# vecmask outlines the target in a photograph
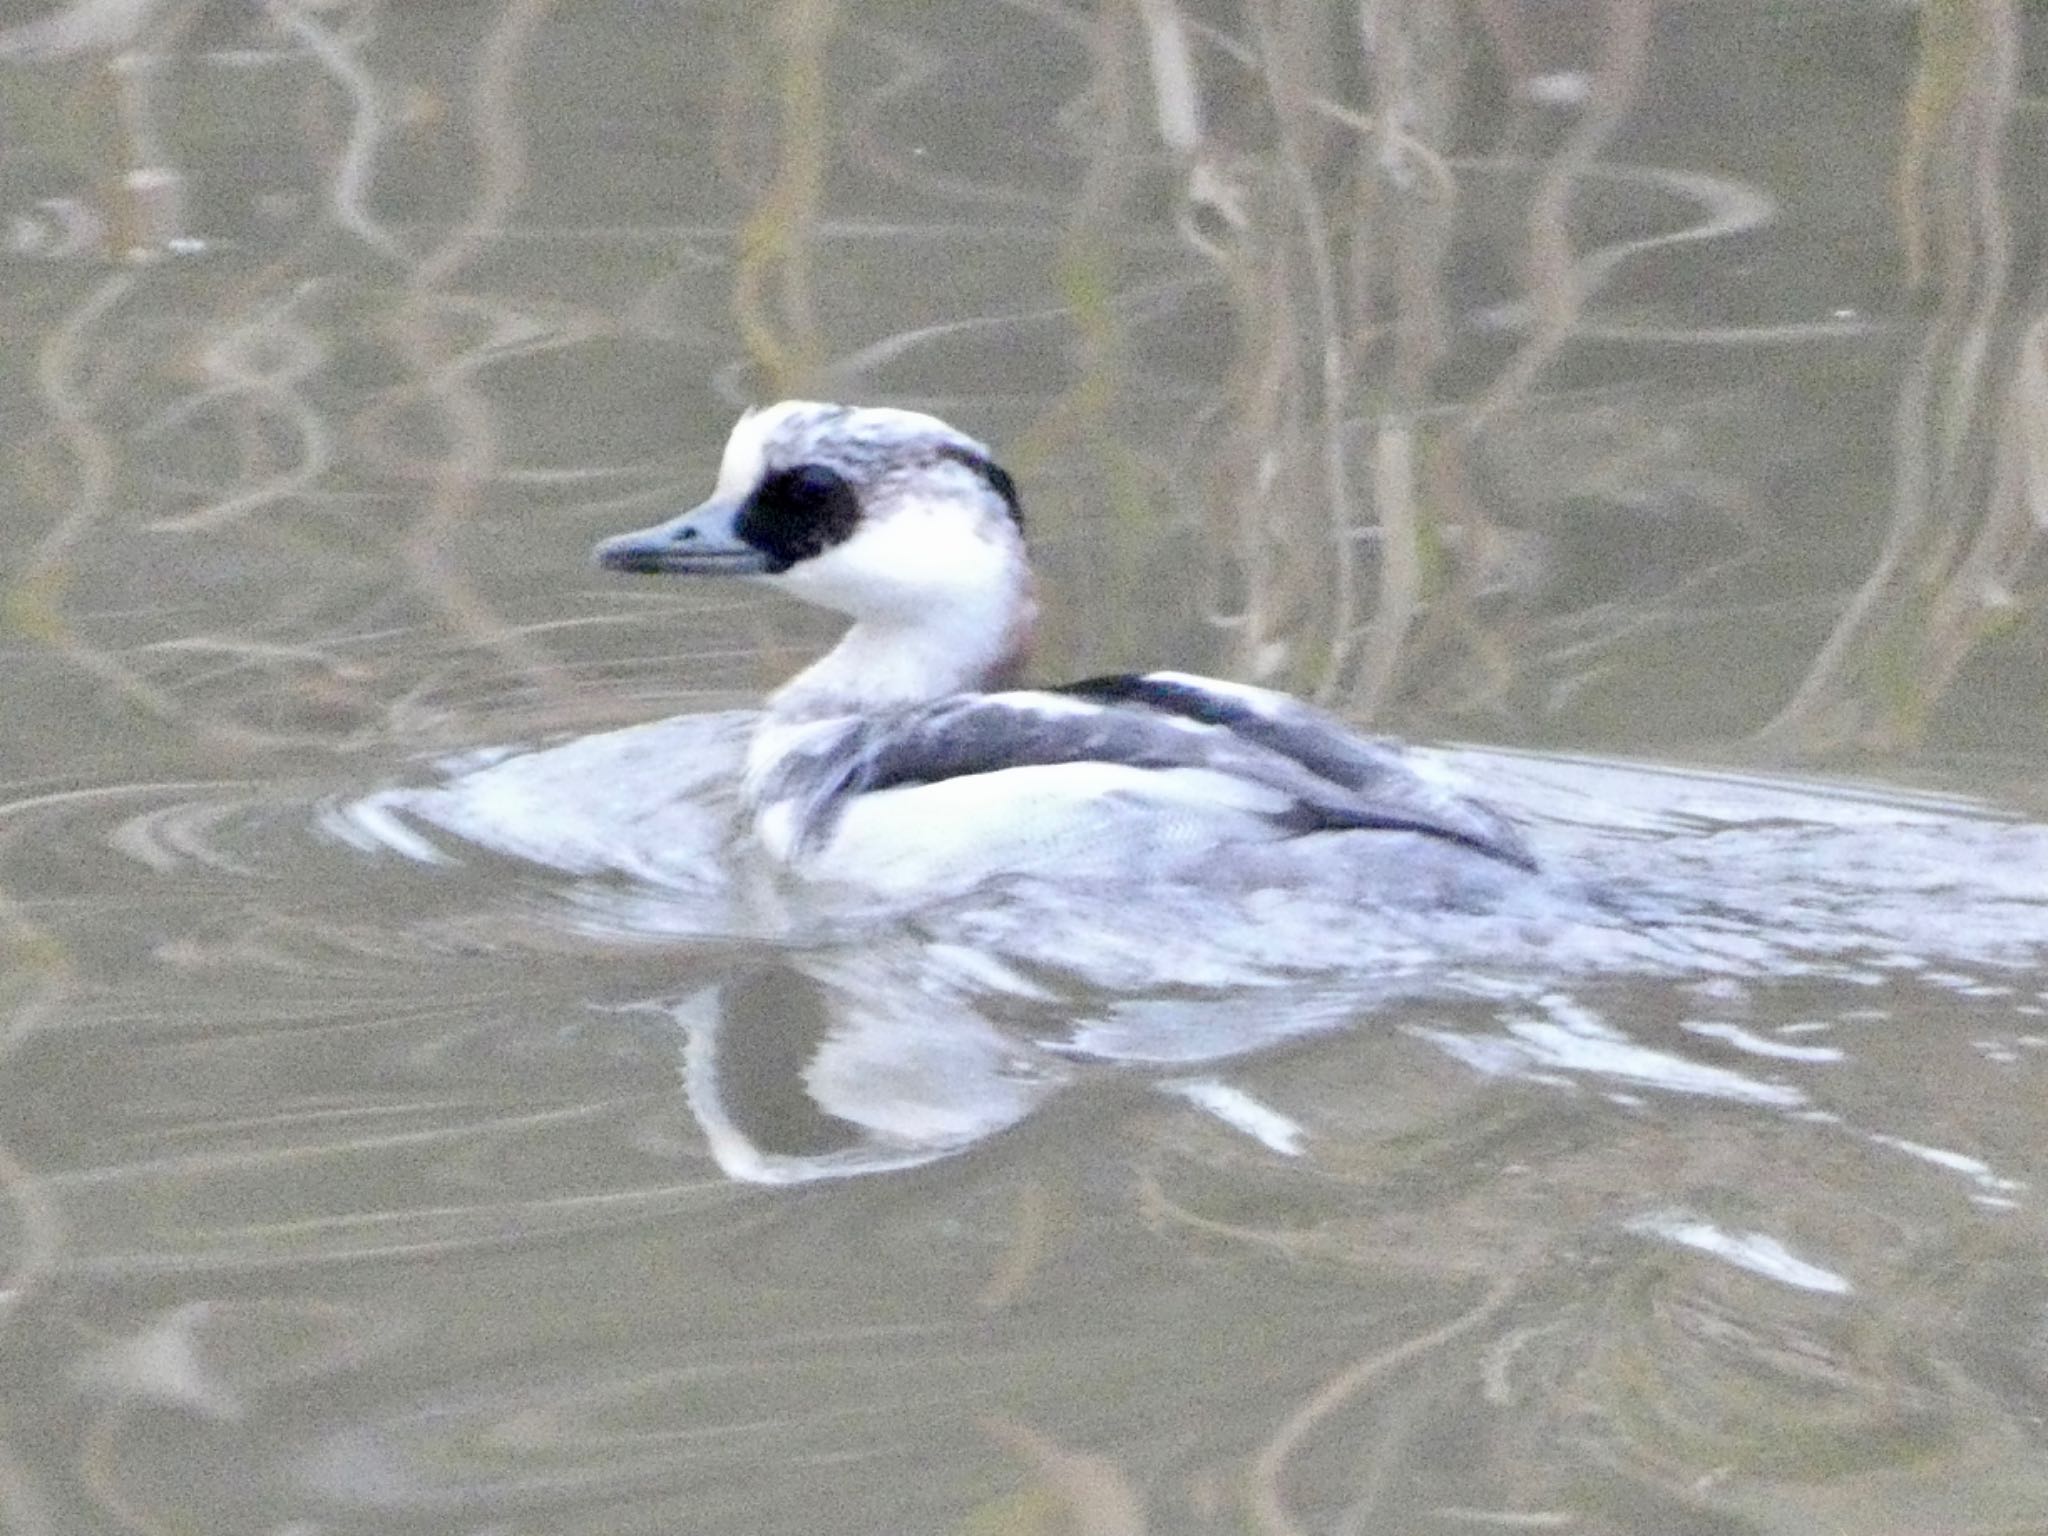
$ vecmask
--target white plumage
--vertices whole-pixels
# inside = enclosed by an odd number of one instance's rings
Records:
[[[1014,874],[1056,879],[1274,884],[1381,882],[1412,865],[1424,885],[1462,864],[1503,879],[1535,867],[1513,829],[1493,810],[1424,780],[1401,754],[1278,692],[1172,672],[1095,679],[1053,690],[1005,688],[1026,662],[1036,607],[1016,489],[982,444],[932,417],[908,411],[787,402],[742,417],[729,440],[713,497],[681,518],[600,544],[598,563],[625,571],[747,575],[853,620],[839,644],[773,694],[749,745],[744,789],[760,848],[795,875],[902,897],[941,895]]]

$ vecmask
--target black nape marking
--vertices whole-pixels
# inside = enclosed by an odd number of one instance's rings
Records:
[[[966,448],[949,444],[939,447],[938,455],[941,459],[961,464],[978,474],[1002,499],[1013,523],[1021,531],[1024,526],[1024,516],[1020,497],[1013,478],[1001,467],[985,456]]]
[[[767,474],[747,499],[734,526],[737,536],[767,557],[770,574],[784,573],[800,561],[819,555],[850,537],[860,520],[860,502],[852,486],[840,474],[823,465],[804,464]]]

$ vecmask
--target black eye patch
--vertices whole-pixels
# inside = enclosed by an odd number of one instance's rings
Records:
[[[748,499],[734,526],[738,537],[767,556],[769,573],[780,574],[803,560],[820,554],[849,538],[860,520],[860,503],[851,485],[839,474],[824,465],[807,464],[776,471],[763,478]]]

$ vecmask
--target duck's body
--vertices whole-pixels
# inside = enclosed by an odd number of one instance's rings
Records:
[[[788,401],[744,417],[731,434],[714,497],[682,518],[601,544],[598,563],[626,571],[748,574],[854,619],[839,645],[772,695],[749,746],[745,791],[761,849],[796,875],[901,895],[944,894],[1012,873],[1080,880],[1206,879],[1242,885],[1325,881],[1351,867],[1373,882],[1460,861],[1522,871],[1535,867],[1515,832],[1495,811],[1424,780],[1401,754],[1282,694],[1173,672],[1101,678],[1046,691],[1011,687],[1027,656],[1036,609],[1015,487],[982,446],[929,415]]]

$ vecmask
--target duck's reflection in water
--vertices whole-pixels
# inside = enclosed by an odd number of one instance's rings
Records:
[[[1393,866],[1339,901],[1223,880],[1200,886],[1016,881],[908,912],[764,879],[735,838],[730,792],[743,716],[658,722],[469,768],[434,788],[388,791],[331,813],[327,824],[358,846],[448,862],[480,847],[554,870],[549,922],[604,945],[656,946],[664,956],[647,1001],[680,1025],[687,1103],[719,1168],[734,1179],[782,1185],[921,1166],[1010,1129],[1100,1064],[1129,1090],[1155,1084],[1277,1150],[1315,1155],[1315,1134],[1219,1074],[1284,1042],[1362,1025],[1491,1075],[1584,1088],[1627,1103],[1644,1094],[1715,1099],[1766,1113],[1830,1117],[1857,1010],[1896,980],[1962,999],[2011,995],[2048,947],[2048,828],[1964,799],[1606,762],[1471,752],[1442,754],[1513,807],[1554,875],[1478,891],[1432,877],[1396,834],[1380,850]],[[1763,997],[1778,987],[1800,989],[1790,1024]]]
[[[1467,975],[1455,983],[1415,973],[1339,983],[1306,977],[1257,989],[1188,987],[1143,995],[1081,994],[1068,979],[1042,983],[945,944],[898,941],[746,964],[724,980],[662,1007],[679,1025],[685,1100],[718,1167],[736,1181],[785,1185],[911,1168],[957,1154],[1020,1123],[1058,1092],[1107,1076],[1122,1094],[1148,1086],[1183,1100],[1274,1152],[1293,1157],[1313,1148],[1312,1131],[1230,1079],[1230,1065],[1293,1039],[1325,1034],[1362,1018],[1476,1070],[1622,1095],[1646,1091],[1793,1112],[1807,1110],[1811,1095],[1783,1074],[1701,1062],[1678,1040],[1654,1045],[1635,1039],[1582,994]]]
[[[754,965],[676,1005],[675,1016],[682,1029],[685,1095],[714,1159],[728,1176],[749,1182],[788,1184],[914,1167],[953,1154],[1022,1120],[1069,1075],[1054,1056],[1008,1036],[939,970],[908,976],[889,956],[872,954]]]

